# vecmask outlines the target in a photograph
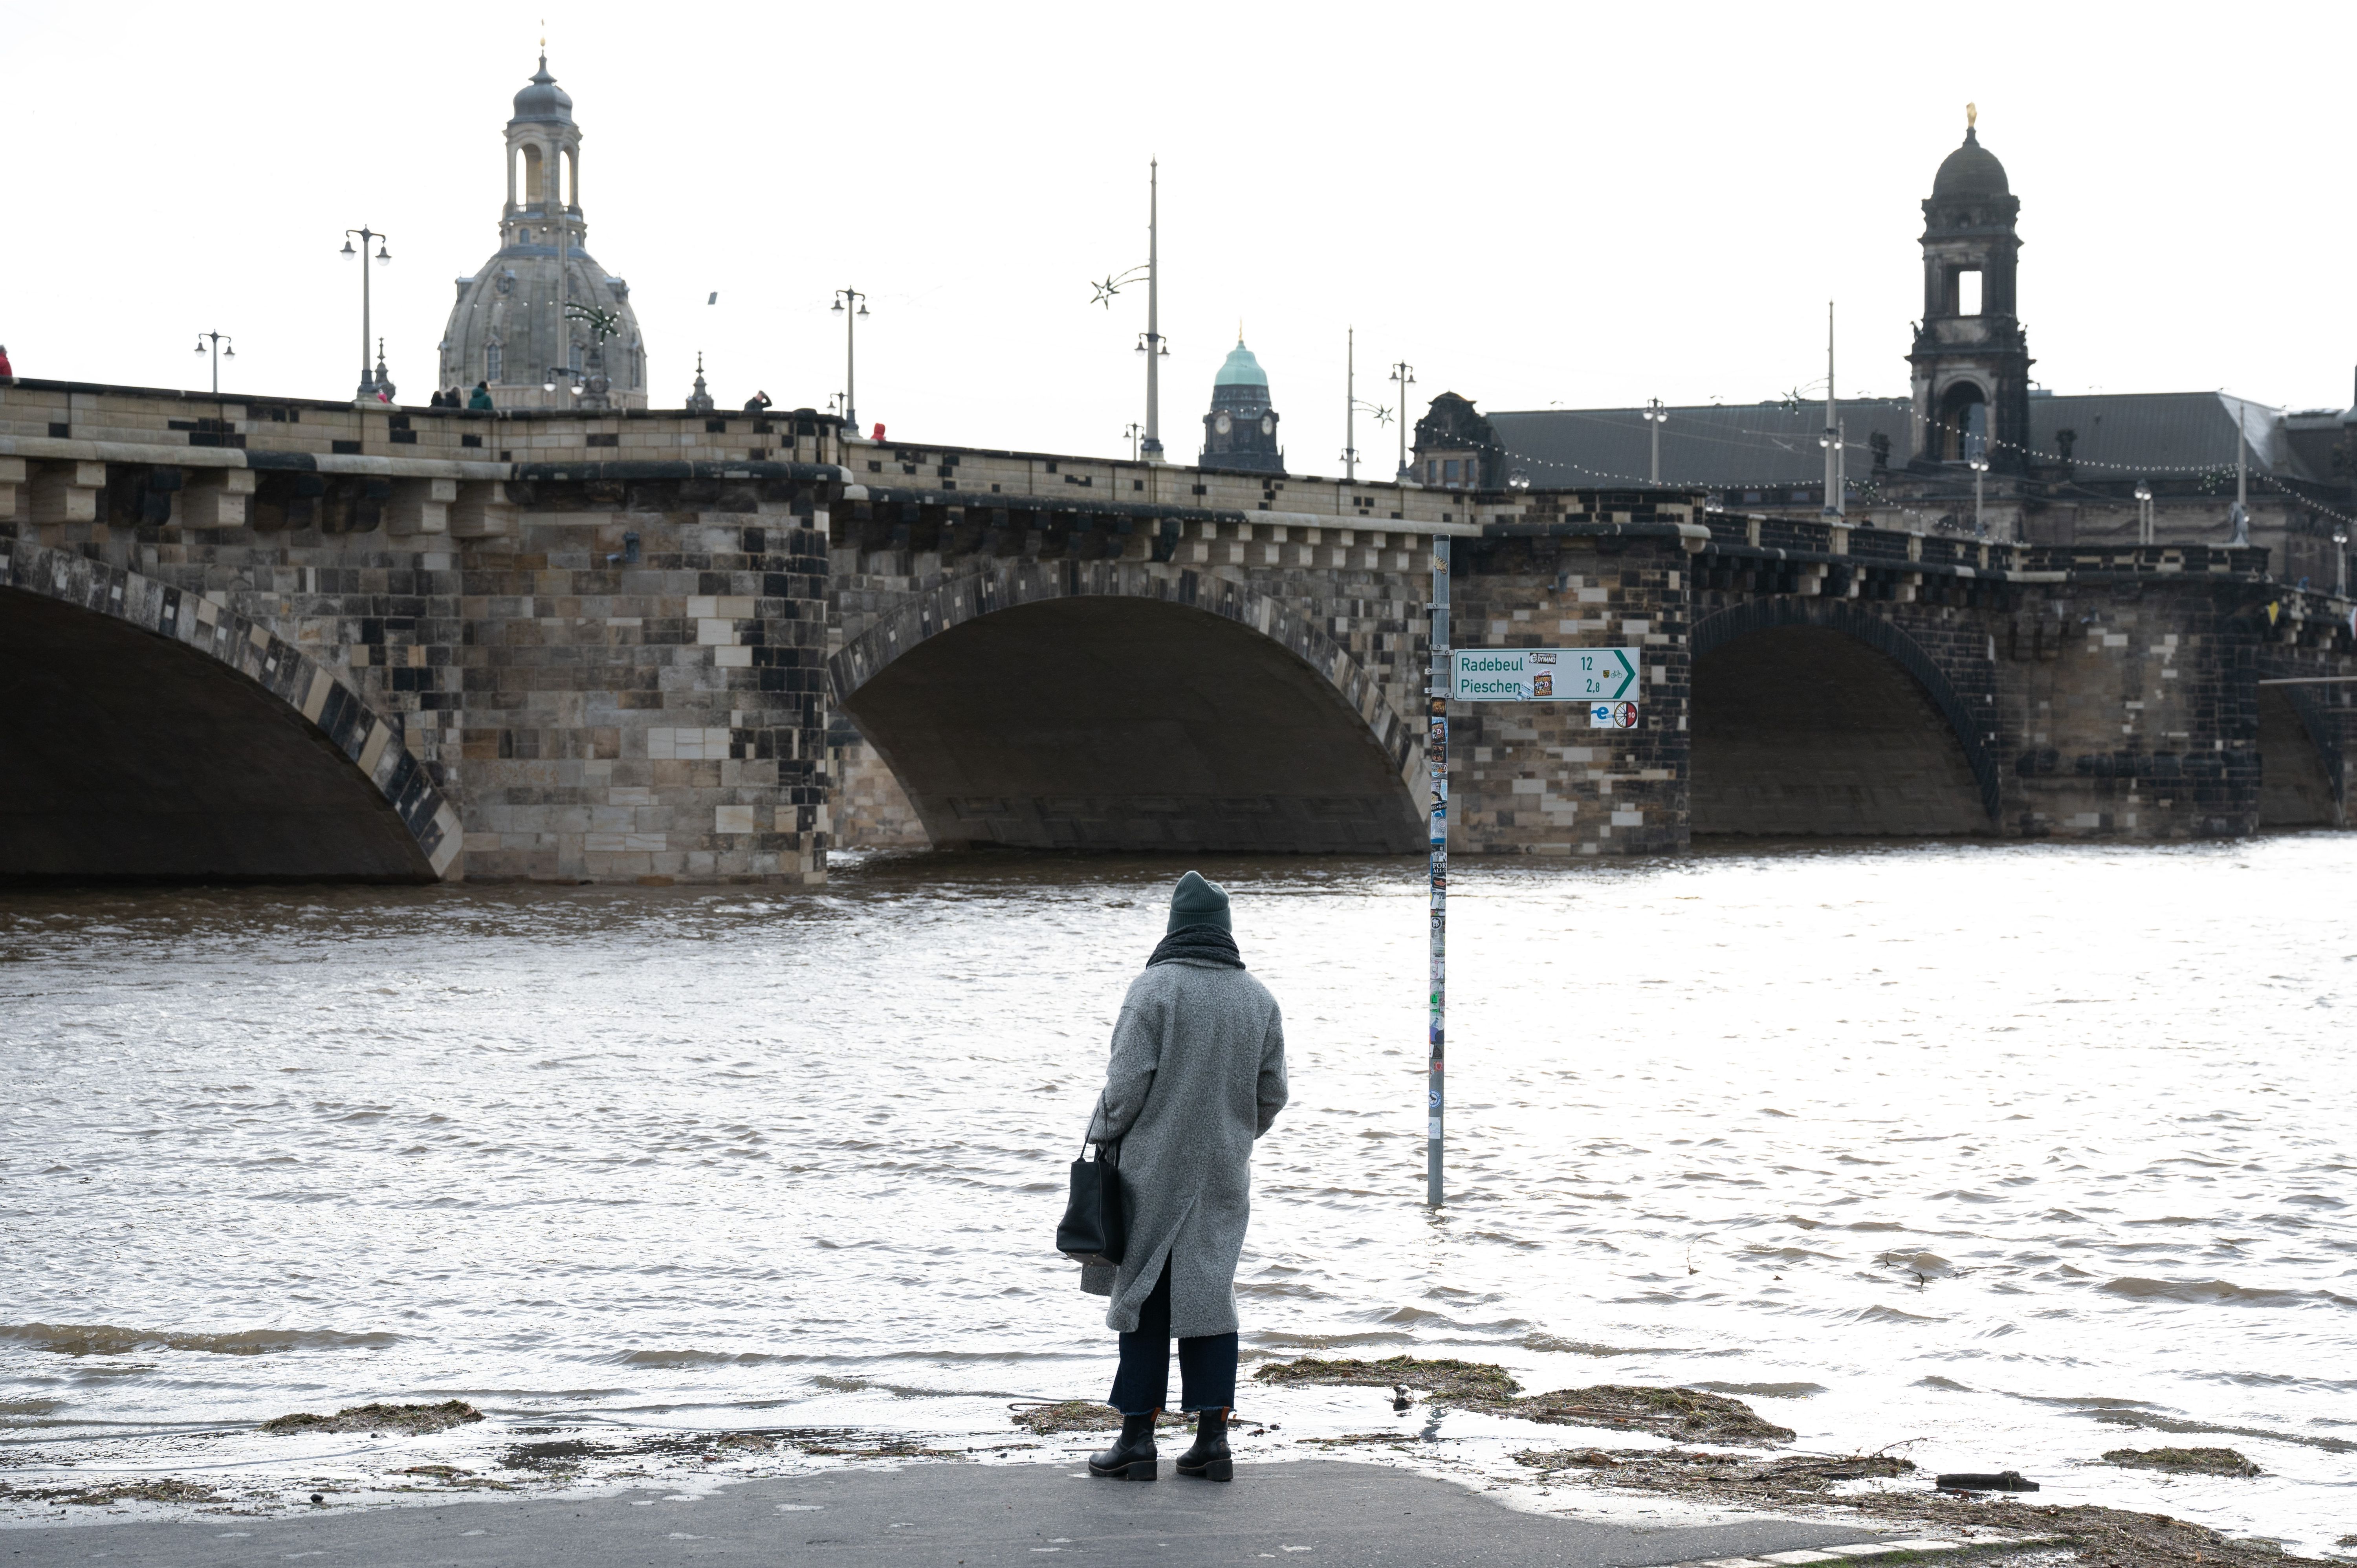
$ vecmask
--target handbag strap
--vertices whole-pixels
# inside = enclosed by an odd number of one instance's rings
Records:
[[[1103,1105],[1104,1090],[1101,1089],[1100,1093],[1092,1109],[1092,1115],[1085,1126],[1081,1155],[1084,1158],[1092,1142],[1096,1142],[1100,1160],[1105,1158],[1105,1150],[1117,1144],[1118,1140],[1094,1141],[1088,1136],[1088,1129],[1092,1128]]]

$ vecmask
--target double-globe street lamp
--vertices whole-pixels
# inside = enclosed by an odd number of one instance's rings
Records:
[[[377,378],[371,367],[369,354],[371,337],[369,269],[365,265],[361,269],[362,295],[362,364],[356,401],[364,403],[377,401],[380,391]],[[346,231],[347,240],[340,253],[348,258],[365,255],[371,241],[378,246],[373,260],[380,264],[389,263],[390,257],[384,242],[389,236],[364,226]],[[353,235],[361,240],[360,250],[356,252],[351,242]]]
[[[211,393],[217,397],[219,393],[219,364],[221,357],[234,357],[233,342],[231,337],[218,332],[199,332],[194,352],[202,355],[210,349],[212,354],[211,370]]]
[[[836,290],[833,311],[845,315],[846,340],[846,373],[842,403],[843,419],[853,434],[856,435],[857,421],[856,410],[856,321],[868,315],[866,294],[852,288]]]
[[[1968,465],[1974,476],[1975,496],[1975,537],[1982,539],[1987,538],[1984,509],[1984,481],[1990,464],[1985,455],[1975,455],[1967,459]]]

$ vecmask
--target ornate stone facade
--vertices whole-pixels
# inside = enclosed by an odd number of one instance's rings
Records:
[[[644,347],[624,279],[609,276],[586,249],[586,224],[580,202],[580,129],[572,118],[572,101],[546,70],[544,55],[534,77],[517,96],[506,133],[507,197],[500,224],[500,249],[473,275],[456,279],[457,295],[439,350],[439,386],[468,389],[484,381],[500,409],[648,407]]]

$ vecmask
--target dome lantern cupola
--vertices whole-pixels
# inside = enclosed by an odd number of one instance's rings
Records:
[[[546,70],[546,60],[544,53],[540,58],[538,70],[526,87],[517,93],[513,102],[514,113],[510,125],[524,123],[538,123],[571,125],[573,101]]]
[[[573,101],[548,71],[544,52],[533,76],[513,99],[514,114],[505,127],[507,198],[500,220],[500,249],[474,276],[457,279],[457,296],[440,349],[440,381],[465,389],[486,381],[497,407],[642,408],[648,405],[643,346],[625,281],[608,275],[586,249],[586,225],[579,191],[582,133],[573,117]]]

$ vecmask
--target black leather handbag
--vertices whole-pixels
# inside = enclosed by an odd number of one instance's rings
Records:
[[[1118,1144],[1096,1145],[1096,1158],[1089,1159],[1085,1143],[1082,1156],[1071,1163],[1070,1198],[1057,1234],[1058,1251],[1085,1265],[1118,1267],[1125,1250],[1127,1226],[1117,1162]]]

